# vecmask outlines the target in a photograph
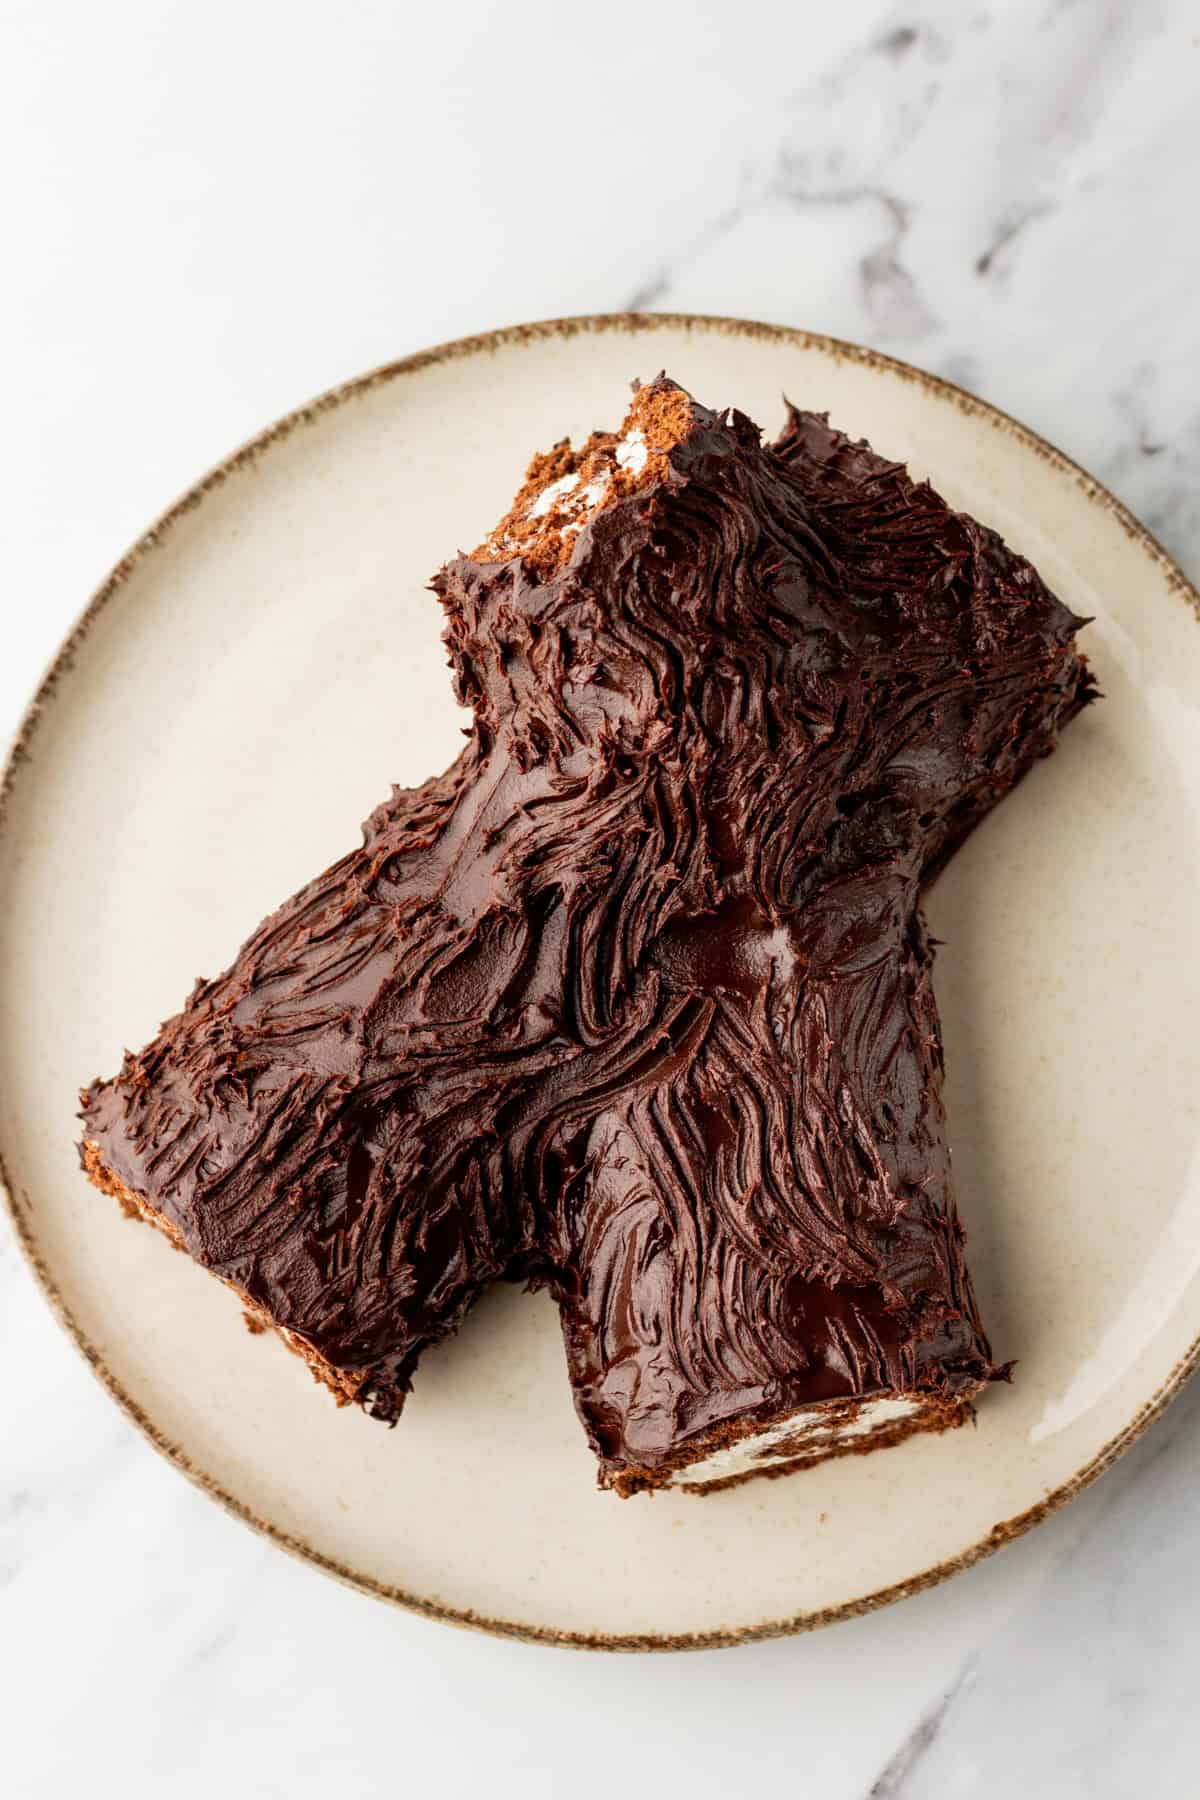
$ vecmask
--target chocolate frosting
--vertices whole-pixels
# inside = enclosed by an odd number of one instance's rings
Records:
[[[361,1384],[360,1400],[385,1420],[397,1417],[421,1350],[453,1331],[483,1286],[505,1276],[549,1285],[558,1300],[577,1408],[606,1472],[670,1466],[715,1430],[826,1398],[893,1391],[965,1396],[996,1372],[965,1269],[941,1105],[942,1051],[920,891],[957,845],[1092,695],[1072,616],[998,537],[817,416],[792,410],[780,441],[765,447],[750,420],[693,406],[645,480],[586,518],[552,567],[520,552],[454,560],[436,577],[457,695],[475,714],[470,742],[448,773],[390,799],[366,822],[364,842],[262,924],[223,976],[201,983],[154,1043],[84,1095],[85,1136],[114,1175],[174,1224],[190,1252]]]

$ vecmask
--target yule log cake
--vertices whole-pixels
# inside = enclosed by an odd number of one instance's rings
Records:
[[[819,416],[794,410],[773,445],[739,412],[713,414],[664,376],[637,390],[622,429],[536,456],[511,511],[485,543],[437,574],[456,695],[475,716],[468,744],[450,771],[382,804],[355,849],[261,924],[223,975],[201,983],[152,1044],[84,1094],[82,1160],[91,1179],[230,1284],[339,1397],[394,1422],[423,1351],[450,1335],[488,1283],[513,1278],[551,1289],[560,1309],[569,1381],[604,1484],[621,1494],[671,1484],[705,1488],[960,1424],[997,1367],[976,1310],[952,1191],[931,949],[920,907],[923,886],[1092,696],[1074,617],[998,537]]]

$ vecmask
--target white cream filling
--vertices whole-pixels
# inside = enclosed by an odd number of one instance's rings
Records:
[[[558,509],[577,516],[561,527],[564,532],[578,532],[586,521],[587,514],[603,500],[610,484],[610,476],[599,475],[580,490],[578,473],[571,473],[550,484],[540,492],[526,516],[530,520],[541,518]]]
[[[635,429],[628,436],[620,440],[615,451],[615,459],[619,467],[627,470],[636,475],[641,473],[650,455],[641,429]]]
[[[807,1408],[767,1427],[763,1431],[712,1452],[707,1458],[675,1472],[668,1485],[687,1486],[732,1478],[787,1462],[812,1459],[849,1439],[863,1437],[915,1412],[921,1403],[913,1397],[888,1397],[865,1401],[854,1419],[841,1425],[829,1420],[826,1407]]]
[[[570,472],[541,490],[525,515],[528,520],[540,519],[559,509],[575,514],[587,514],[603,500],[609,488],[611,477],[602,473],[581,489],[579,472]],[[637,475],[644,469],[649,457],[649,451],[641,429],[635,429],[617,443],[613,457],[618,467]],[[586,517],[577,517],[564,527],[565,531],[576,532],[582,529]]]
[[[571,472],[550,484],[540,492],[526,516],[531,519],[542,517],[549,513],[561,500],[579,485],[579,473]]]

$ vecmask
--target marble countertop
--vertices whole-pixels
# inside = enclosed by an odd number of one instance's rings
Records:
[[[0,26],[0,154],[8,174],[8,265],[0,299],[8,361],[4,441],[5,595],[0,616],[0,731],[7,732],[81,600],[152,515],[237,441],[324,385],[432,342],[527,318],[632,308],[744,314],[856,338],[950,376],[1027,421],[1110,484],[1191,572],[1200,575],[1200,247],[1193,188],[1200,152],[1200,15],[1190,0],[871,0],[852,6],[612,0],[599,14],[536,0],[395,6],[71,4],[16,1]],[[1194,1795],[1200,1788],[1200,1723],[1190,1677],[1200,1646],[1195,1547],[1200,1533],[1200,1387],[1192,1386],[1118,1467],[1065,1512],[985,1565],[904,1605],[805,1639],[657,1659],[589,1657],[473,1637],[391,1611],[292,1562],[192,1491],[114,1409],[52,1321],[8,1233],[0,1229],[0,1666],[5,1678],[0,1790],[18,1800],[98,1793],[279,1797],[414,1792],[600,1796],[627,1782],[722,1797],[760,1787],[828,1800],[934,1800]]]

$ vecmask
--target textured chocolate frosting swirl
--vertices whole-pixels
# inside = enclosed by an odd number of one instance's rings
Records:
[[[793,411],[780,441],[765,447],[748,419],[694,407],[643,483],[591,514],[551,568],[522,555],[451,562],[436,578],[458,697],[474,710],[474,733],[454,768],[415,791],[398,791],[366,822],[364,842],[262,924],[224,975],[201,984],[152,1045],[84,1095],[85,1140],[117,1179],[168,1219],[192,1253],[360,1384],[359,1399],[385,1420],[397,1417],[421,1350],[452,1332],[485,1284],[514,1275],[549,1285],[558,1299],[577,1407],[606,1472],[665,1467],[715,1428],[829,1397],[889,1392],[965,1395],[996,1373],[964,1266],[941,1104],[942,1054],[920,890],[1092,694],[1071,615],[1000,539],[816,416]]]

